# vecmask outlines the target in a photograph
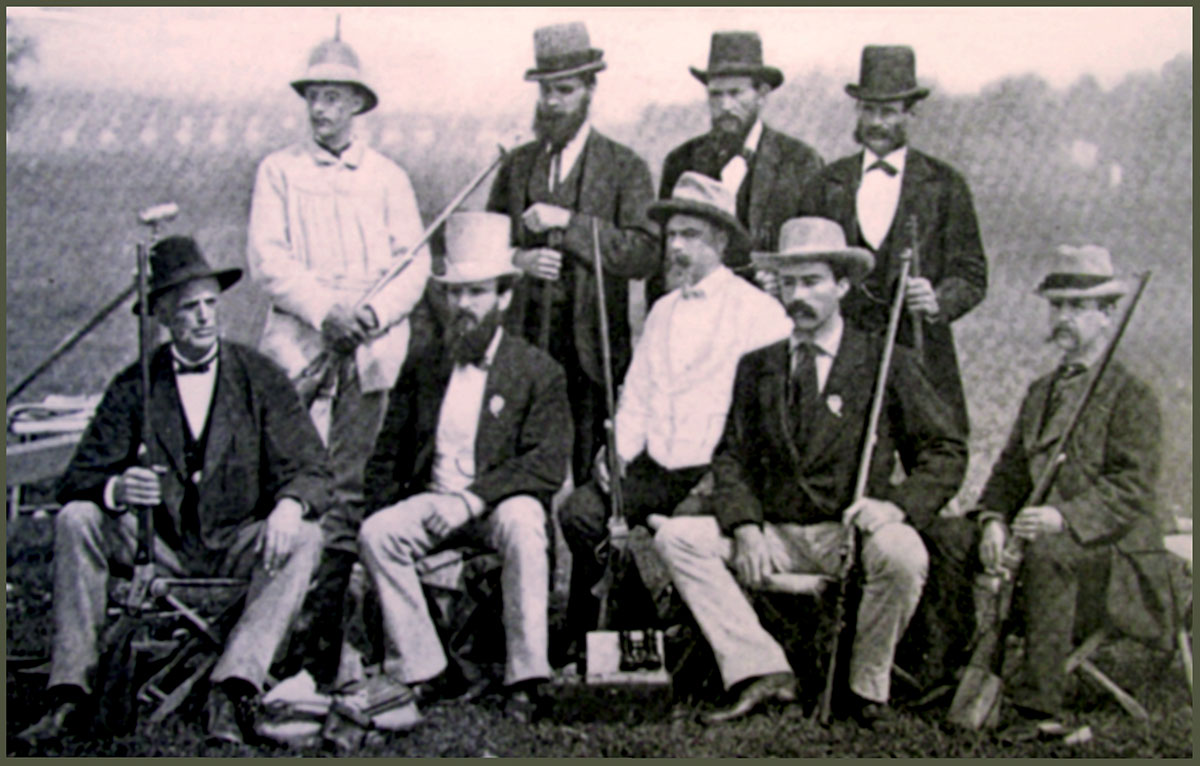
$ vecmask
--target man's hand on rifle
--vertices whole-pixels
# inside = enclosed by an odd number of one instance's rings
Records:
[[[1001,568],[1002,556],[1007,540],[1007,534],[1004,522],[998,518],[991,518],[983,525],[979,550],[980,561],[985,571],[992,574],[1000,573]]]
[[[322,323],[321,330],[323,339],[326,345],[335,352],[342,354],[352,353],[356,347],[366,339],[367,335],[360,323],[356,313],[340,305],[335,305],[328,313]]]
[[[908,311],[935,317],[939,313],[940,308],[935,290],[929,280],[923,277],[909,277],[906,283],[905,304]]]
[[[549,248],[534,248],[530,249],[518,249],[514,255],[514,264],[525,273],[536,278],[548,281],[558,281],[561,271],[562,255],[559,251]]]
[[[159,475],[154,469],[140,466],[130,466],[118,478],[113,488],[113,497],[119,506],[133,505],[156,506],[162,502],[161,483]]]
[[[606,446],[602,446],[597,454],[594,462],[593,471],[599,488],[606,494],[610,493],[611,489],[611,474]],[[619,475],[622,480],[625,476],[625,466],[623,461],[618,458],[619,470]]]
[[[1057,507],[1048,506],[1032,506],[1024,508],[1017,514],[1012,523],[1012,533],[1016,538],[1028,541],[1033,541],[1042,536],[1064,532],[1065,522]]]
[[[864,497],[847,508],[843,515],[843,524],[853,523],[863,533],[873,533],[885,525],[904,522],[905,516],[904,511],[891,502]]]
[[[775,572],[784,570],[787,562],[773,560],[772,553],[760,525],[749,523],[734,528],[734,549],[732,563],[732,568],[736,577],[744,586],[753,588],[761,585],[767,576]]]
[[[363,305],[355,309],[354,314],[355,319],[364,336],[368,337],[373,333],[380,329],[380,323],[377,316],[372,308],[368,305]]]
[[[522,215],[522,222],[526,229],[535,233],[542,233],[554,229],[565,229],[570,221],[571,211],[565,208],[542,202],[538,202],[529,207]]]

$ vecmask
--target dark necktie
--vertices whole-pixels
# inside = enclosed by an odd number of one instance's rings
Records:
[[[877,169],[884,171],[890,178],[896,176],[899,172],[897,168],[889,163],[882,159],[878,159],[867,167],[867,173]]]
[[[803,433],[811,420],[814,409],[813,404],[819,397],[817,369],[815,361],[818,351],[811,343],[801,342],[795,350],[790,389],[791,397],[788,408],[792,414],[797,435]]]
[[[202,374],[208,372],[211,366],[212,359],[198,364],[191,365],[176,361],[175,366],[176,375]]]

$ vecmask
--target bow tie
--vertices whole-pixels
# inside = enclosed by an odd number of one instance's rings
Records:
[[[176,361],[175,366],[176,375],[202,374],[206,373],[210,370],[212,363],[212,359],[204,362],[192,365]]]
[[[882,159],[879,159],[869,165],[866,172],[870,172],[877,169],[883,171],[890,177],[895,177],[899,172],[896,167]]]
[[[685,285],[681,289],[681,297],[685,300],[700,299],[705,297],[705,292],[702,288],[697,288]]]

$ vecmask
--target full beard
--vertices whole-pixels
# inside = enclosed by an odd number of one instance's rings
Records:
[[[454,364],[468,364],[479,365],[482,361],[499,325],[500,319],[500,311],[494,308],[480,320],[465,312],[457,312],[446,332],[446,350]]]
[[[589,109],[589,102],[586,98],[575,112],[563,114],[552,114],[539,103],[536,108],[532,128],[535,134],[539,139],[548,143],[553,147],[555,151],[560,150],[576,135],[587,118]]]

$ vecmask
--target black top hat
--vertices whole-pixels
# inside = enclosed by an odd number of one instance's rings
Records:
[[[895,46],[867,45],[862,52],[859,83],[845,85],[847,93],[854,98],[863,101],[888,101],[908,99],[922,99],[929,95],[929,88],[917,86],[915,74],[915,54],[911,46]]]
[[[756,32],[735,31],[713,32],[710,47],[710,53],[707,70],[689,67],[692,75],[707,86],[709,78],[723,76],[746,76],[759,77],[773,89],[782,84],[784,78],[781,70],[763,64],[762,41]]]
[[[535,67],[526,71],[525,79],[529,81],[556,79],[600,71],[606,68],[603,58],[603,50],[592,48],[586,27],[582,22],[571,22],[539,28],[534,31]]]
[[[217,279],[222,291],[226,290],[240,279],[242,272],[241,268],[212,269],[191,237],[177,235],[161,239],[152,246],[149,257],[149,281],[148,302],[151,313],[158,298],[171,289],[197,279],[212,277]],[[132,311],[136,314],[141,314],[141,304],[136,301]]]

